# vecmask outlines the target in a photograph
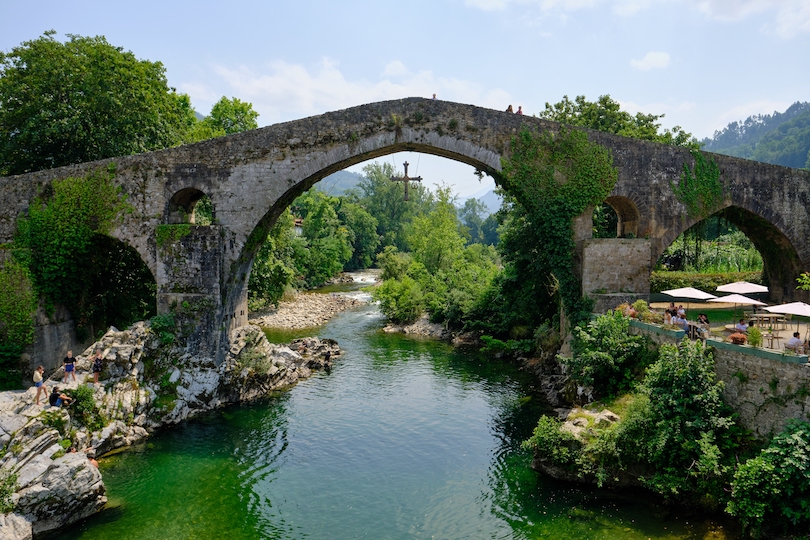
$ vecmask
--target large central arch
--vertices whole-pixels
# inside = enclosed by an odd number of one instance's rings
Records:
[[[12,240],[17,214],[24,212],[37,193],[55,179],[85,174],[94,169],[115,165],[117,182],[133,208],[112,234],[136,249],[157,280],[159,312],[197,302],[203,306],[196,347],[220,354],[231,329],[247,323],[246,288],[253,257],[282,210],[317,181],[351,165],[404,150],[433,154],[466,163],[500,181],[501,159],[509,156],[510,141],[522,129],[559,132],[561,125],[536,118],[443,101],[413,98],[370,104],[171,149],[0,179],[0,243]],[[649,270],[669,243],[690,225],[685,208],[671,191],[685,165],[692,167],[694,159],[688,150],[589,130],[588,139],[611,150],[619,180],[608,201],[618,211],[623,234],[647,241],[633,244],[636,256]],[[715,155],[726,190],[725,206],[746,211],[738,220],[748,223],[755,215],[771,225],[776,245],[793,247],[787,272],[773,274],[785,291],[796,271],[810,269],[810,210],[810,172]],[[213,225],[166,232],[168,228],[190,222],[195,203],[206,195],[210,199],[215,219]],[[577,241],[584,242],[590,236],[587,225],[576,230]]]

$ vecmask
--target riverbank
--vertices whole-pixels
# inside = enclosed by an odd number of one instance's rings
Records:
[[[296,293],[293,301],[281,301],[278,308],[251,314],[249,323],[265,328],[294,329],[312,328],[322,325],[341,312],[367,303],[360,299],[339,294],[303,293]]]
[[[47,395],[35,404],[35,388],[0,393],[0,502],[5,513],[0,515],[0,538],[12,540],[31,539],[32,535],[55,530],[95,513],[106,504],[106,489],[99,472],[89,459],[138,442],[156,429],[183,421],[198,414],[230,403],[247,402],[263,398],[273,391],[288,388],[311,375],[312,370],[328,368],[340,351],[336,341],[305,338],[287,346],[270,344],[261,329],[255,326],[240,327],[230,334],[228,354],[218,366],[212,358],[193,356],[186,352],[181,327],[175,327],[176,339],[170,341],[153,331],[148,322],[140,322],[123,331],[112,328],[97,342],[76,357],[76,379],[63,385],[61,368],[44,383],[50,388],[56,386],[75,395],[84,393],[86,398],[67,408],[49,407]],[[99,385],[93,385],[90,356],[97,349],[102,351],[104,366]]]

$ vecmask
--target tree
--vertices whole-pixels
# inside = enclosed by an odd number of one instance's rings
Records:
[[[488,213],[488,207],[481,201],[475,198],[471,198],[466,200],[464,204],[459,211],[459,216],[464,226],[468,229],[469,239],[469,243],[484,243],[483,223]]]
[[[426,215],[416,217],[413,222],[413,230],[408,239],[415,259],[423,264],[429,273],[434,274],[442,270],[447,270],[455,259],[459,256],[464,246],[464,240],[459,233],[459,225],[452,193],[449,187],[445,186],[438,189],[436,195],[436,206],[434,210]]]
[[[660,131],[661,124],[657,121],[666,115],[660,115],[637,113],[634,117],[627,112],[621,110],[621,105],[608,95],[600,96],[596,102],[588,102],[584,96],[577,96],[573,102],[565,95],[563,100],[553,105],[546,103],[545,110],[538,115],[542,118],[574,126],[579,126],[620,135],[679,146],[699,148],[698,140],[678,126]]]
[[[429,192],[423,185],[410,185],[410,201],[404,201],[402,186],[390,180],[395,173],[394,167],[387,163],[371,163],[363,168],[364,178],[360,181],[356,195],[357,201],[378,221],[377,232],[381,240],[379,247],[393,245],[401,251],[407,250],[407,244],[406,235],[414,216],[422,214],[429,210],[432,200]]]
[[[64,44],[54,39],[55,31],[49,31],[37,39],[26,42],[6,53],[0,53],[0,175],[19,174],[37,170],[166,148],[178,144],[195,121],[189,98],[168,86],[163,63],[139,60],[131,53],[110,44],[101,36],[92,38],[73,35]]]
[[[248,102],[244,102],[234,97],[229,100],[224,95],[217,103],[213,105],[210,115],[206,118],[214,128],[223,130],[228,135],[258,128],[256,120],[260,114],[253,110],[252,104]]]

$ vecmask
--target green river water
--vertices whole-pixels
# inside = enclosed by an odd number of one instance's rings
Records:
[[[316,334],[337,339],[342,349],[330,373],[323,372],[262,402],[225,408],[155,434],[144,444],[100,461],[110,503],[104,511],[52,537],[62,539],[323,539],[497,538],[502,539],[710,539],[733,538],[727,523],[704,517],[678,514],[644,494],[585,488],[543,478],[530,469],[531,454],[519,447],[548,406],[533,390],[533,380],[507,363],[451,348],[447,344],[380,333],[382,320],[375,308],[368,306],[340,314]]]

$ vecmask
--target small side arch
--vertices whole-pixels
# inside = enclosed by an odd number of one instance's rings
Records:
[[[184,223],[197,224],[205,224],[200,222],[199,211],[201,207],[206,207],[207,212],[212,213],[209,219],[213,219],[215,210],[209,197],[202,191],[193,187],[178,190],[170,199],[166,209],[164,223],[171,224],[180,224]]]
[[[604,201],[614,209],[618,218],[616,235],[618,238],[633,237],[638,237],[640,214],[636,205],[633,201],[626,197],[620,196],[610,196]]]

